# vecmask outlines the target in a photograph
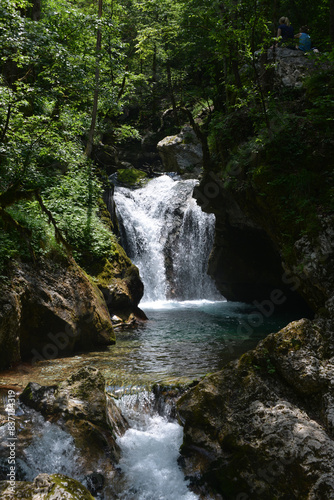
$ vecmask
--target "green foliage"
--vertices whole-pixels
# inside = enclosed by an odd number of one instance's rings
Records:
[[[0,230],[1,228],[0,237],[0,279],[2,278],[2,274],[4,271],[6,266],[9,261],[17,256],[19,251],[18,249],[19,243],[15,237],[16,236],[14,232],[10,233],[4,231],[3,225],[0,222]]]
[[[315,126],[320,128],[325,135],[330,136],[332,132],[334,124],[334,65],[328,67],[328,60],[334,61],[334,50],[331,55],[326,58],[326,62],[321,58],[319,62],[319,70],[308,77],[304,82],[304,86],[306,90],[306,95],[310,102],[310,105],[306,111],[308,117]]]
[[[60,0],[48,0],[44,2],[41,20],[37,22],[28,17],[30,3],[22,1],[4,0],[0,8],[0,54],[2,62],[0,80],[0,195],[16,190],[28,197],[16,203],[14,194],[12,205],[0,214],[0,223],[3,229],[0,245],[0,269],[12,258],[35,259],[54,251],[59,253],[63,251],[57,241],[53,225],[49,223],[50,216],[41,210],[40,202],[28,201],[29,193],[39,193],[62,234],[73,249],[73,254],[81,264],[88,260],[111,256],[113,251],[113,236],[98,218],[98,197],[102,188],[82,152],[90,125],[91,110],[95,86],[96,56],[96,29],[100,29],[103,34],[103,48],[99,62],[101,75],[100,86],[101,104],[106,106],[110,114],[117,116],[122,110],[117,98],[124,71],[122,64],[124,50],[114,13],[110,9],[110,3],[105,1],[106,11],[103,19],[98,19],[94,5],[76,5]],[[120,137],[135,135],[136,131],[125,125],[124,130],[120,128]],[[102,134],[103,125],[97,127]]]
[[[61,183],[57,185],[45,190],[44,195],[45,204],[52,213],[56,221],[59,228],[65,236],[66,240],[73,248],[73,254],[77,261],[84,267],[96,259],[111,257],[115,249],[116,238],[98,217],[99,203],[99,198],[101,194],[102,186],[88,166],[83,166],[79,169],[75,168],[69,170],[61,179]]]

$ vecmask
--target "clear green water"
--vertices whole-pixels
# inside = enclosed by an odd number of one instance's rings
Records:
[[[252,348],[269,333],[276,332],[294,319],[298,319],[295,313],[281,313],[277,311],[268,318],[262,317],[262,324],[257,327],[252,326],[254,318],[254,307],[245,304],[222,301],[217,302],[203,301],[187,301],[183,302],[161,302],[141,304],[149,320],[132,329],[118,330],[117,335],[117,343],[105,350],[80,354],[66,358],[42,361],[31,366],[24,364],[0,376],[0,384],[17,384],[23,387],[31,380],[43,384],[54,384],[64,379],[82,366],[93,365],[101,370],[110,386],[146,386],[163,379],[193,379],[218,370],[229,361],[237,358],[243,353]],[[258,323],[260,317],[258,313],[257,317]]]
[[[254,307],[241,303],[201,301],[187,301],[183,302],[160,302],[140,305],[148,316],[148,321],[132,331],[126,331],[118,333],[118,344],[116,348],[118,355],[115,359],[117,374],[107,377],[110,384],[117,384],[117,375],[122,377],[121,385],[125,385],[127,380],[131,380],[155,382],[161,379],[172,378],[195,378],[220,369],[229,361],[235,359],[254,346],[269,333],[275,332],[288,324],[293,319],[297,319],[290,313],[281,313],[277,311],[268,318],[263,318],[263,323],[257,327],[252,326],[255,319],[260,323],[260,316],[253,317]]]

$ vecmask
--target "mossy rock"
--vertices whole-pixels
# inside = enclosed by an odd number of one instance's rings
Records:
[[[94,500],[94,498],[86,488],[78,481],[61,474],[54,474],[50,475],[46,474],[41,474],[35,478],[33,482],[16,481],[14,486],[11,485],[10,481],[0,481],[0,495],[3,500],[21,499],[30,500],[48,500],[62,498],[68,500]]]
[[[118,181],[124,185],[131,187],[142,187],[148,181],[147,174],[142,171],[139,170],[132,167],[131,168],[123,169],[119,169],[117,173],[117,177]]]

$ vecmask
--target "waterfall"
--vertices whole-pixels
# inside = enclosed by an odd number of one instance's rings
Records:
[[[134,263],[139,268],[144,285],[144,302],[171,300],[216,299],[221,298],[212,280],[207,274],[206,269],[209,256],[213,243],[215,220],[215,215],[203,213],[192,196],[193,190],[198,181],[193,179],[187,180],[174,180],[166,174],[150,181],[145,187],[138,189],[130,189],[122,187],[116,187],[114,196],[122,241],[123,246]]]

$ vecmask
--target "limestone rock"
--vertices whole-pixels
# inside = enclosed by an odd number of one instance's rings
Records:
[[[327,312],[327,316],[333,317],[334,313],[333,295],[334,285],[334,215],[328,215],[326,216],[318,216],[319,224],[320,228],[316,236],[304,236],[294,243],[295,261],[289,269],[290,272],[298,276],[299,280],[298,285],[305,296],[307,296],[309,301],[315,310],[321,309],[323,314]]]
[[[11,269],[10,278],[10,285],[5,283],[1,285],[0,313],[1,317],[0,328],[0,369],[3,369],[20,360],[32,359],[36,360],[53,358],[71,353],[77,350],[87,350],[99,345],[108,345],[116,342],[108,310],[101,293],[74,261],[65,260],[62,262],[45,261],[31,265],[20,263]]]
[[[123,321],[128,321],[131,315],[135,315],[138,319],[142,320],[146,319],[146,315],[138,306],[144,292],[143,284],[140,277],[138,268],[133,265],[123,249],[119,246],[118,254],[113,261],[107,260],[103,263],[98,263],[89,270],[95,282],[102,293],[111,316],[116,315],[120,317]]]
[[[116,443],[116,434],[122,434],[127,429],[127,423],[112,399],[107,398],[105,390],[105,380],[101,373],[95,368],[88,366],[81,369],[57,386],[41,386],[35,383],[29,383],[20,396],[20,401],[29,407],[38,411],[46,418],[54,422],[64,422],[64,428],[72,434],[78,447],[89,449],[92,456],[96,453],[100,454],[107,450],[116,461],[119,457],[119,449]]]
[[[275,82],[277,86],[281,86],[293,88],[297,88],[302,87],[304,79],[310,72],[316,68],[316,55],[314,58],[313,53],[305,53],[300,50],[293,50],[281,47],[275,49],[275,51],[268,49],[267,58],[268,63],[275,63]]]
[[[278,47],[274,50],[269,48],[266,54],[258,54],[259,58],[259,65],[262,66],[262,71],[266,66],[267,73],[268,75],[268,64],[273,64],[273,69],[274,85],[277,87],[283,87],[298,88],[302,87],[304,78],[317,68],[317,54],[310,52],[306,53],[300,50],[289,49],[285,47]]]
[[[0,495],[3,500],[23,499],[40,500],[57,500],[61,499],[66,500],[93,500],[93,497],[86,488],[77,481],[61,474],[54,474],[50,475],[46,474],[39,474],[34,480],[33,482],[17,481],[14,486],[8,481],[0,481]]]
[[[288,284],[283,282],[285,270],[282,265],[281,257],[273,239],[267,233],[244,209],[238,201],[237,197],[226,188],[223,181],[213,172],[208,172],[202,178],[200,184],[194,191],[195,198],[204,211],[213,212],[216,216],[215,238],[214,245],[209,260],[208,273],[214,280],[218,289],[227,300],[249,302],[266,300],[270,299],[271,293],[276,290],[280,290],[285,298],[285,305],[303,305],[303,301],[291,288]]]
[[[20,396],[21,403],[39,412],[50,422],[72,436],[78,459],[77,463],[81,477],[85,478],[84,483],[93,494],[101,492],[103,498],[114,499],[114,483],[117,477],[117,464],[120,457],[120,450],[116,440],[117,435],[122,435],[129,426],[112,398],[108,397],[105,390],[105,380],[101,373],[94,367],[86,366],[74,373],[66,380],[58,385],[50,386],[41,386],[35,383],[29,383]],[[19,448],[16,457],[20,458]],[[22,461],[25,457],[23,452]]]
[[[332,438],[333,418],[334,347],[332,337],[322,335],[323,321],[300,320],[292,323],[278,333],[270,335],[260,343],[256,349],[242,356],[240,360],[229,364],[221,372],[208,376],[179,400],[178,411],[186,432],[182,452],[185,471],[198,491],[207,491],[215,498],[247,498],[266,499],[270,498],[309,499],[334,498],[334,442]]]
[[[178,135],[168,136],[163,139],[157,144],[157,148],[161,157],[165,172],[177,172],[181,174],[185,174],[191,172],[200,172],[202,166],[203,158],[202,147],[194,131],[190,126],[186,125]]]

